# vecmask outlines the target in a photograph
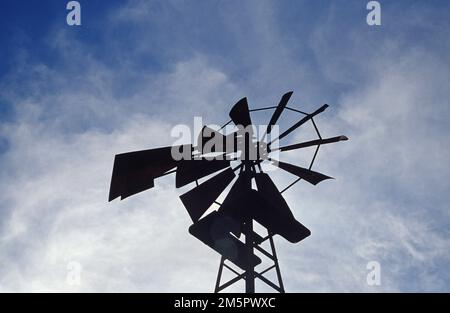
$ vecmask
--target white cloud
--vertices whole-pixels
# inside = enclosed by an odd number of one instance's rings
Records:
[[[95,82],[99,77],[112,75],[110,71],[103,71],[96,63],[86,78],[88,83],[72,84],[52,92],[42,91],[30,84],[34,97],[24,99],[12,93],[9,97],[14,102],[18,120],[2,125],[2,134],[9,140],[10,148],[2,157],[3,166],[9,170],[1,179],[4,222],[1,231],[2,262],[0,287],[4,291],[35,291],[52,290],[85,291],[202,291],[205,286],[211,288],[217,262],[209,263],[210,258],[219,257],[188,235],[187,229],[191,222],[178,198],[179,192],[174,189],[174,176],[157,180],[157,188],[122,202],[107,203],[107,198],[113,158],[116,153],[167,145],[174,141],[169,132],[174,124],[167,122],[190,114],[196,106],[207,117],[220,100],[219,92],[235,88],[223,73],[207,65],[201,58],[197,57],[188,62],[179,62],[172,71],[155,78],[143,77],[149,86],[131,98],[115,101],[109,85]],[[80,287],[66,284],[67,264],[72,261],[79,262],[83,267]],[[60,87],[66,73],[46,73],[47,69],[42,66],[39,74],[31,73],[31,82],[45,76],[47,86]],[[109,118],[115,125],[111,132],[96,127],[95,122],[106,122]],[[88,123],[88,130],[68,128],[66,123]],[[128,101],[143,108],[143,113],[126,111]],[[152,107],[162,112],[171,107],[166,114],[153,114]],[[195,279],[205,281],[194,286],[190,283]],[[198,256],[187,260],[187,253]],[[191,93],[195,88],[202,93]],[[157,88],[159,93],[151,92]]]

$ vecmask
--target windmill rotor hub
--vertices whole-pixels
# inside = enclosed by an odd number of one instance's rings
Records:
[[[240,152],[239,160],[243,161],[252,161],[254,162],[268,159],[269,150],[268,146],[266,142],[253,140],[247,144],[238,145],[238,147],[236,150]]]

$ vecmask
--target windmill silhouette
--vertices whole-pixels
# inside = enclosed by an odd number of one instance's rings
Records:
[[[273,236],[277,234],[292,243],[297,243],[312,234],[306,227],[296,220],[282,194],[286,190],[302,179],[313,185],[332,177],[311,170],[318,151],[321,145],[347,140],[345,136],[322,138],[314,120],[315,116],[324,111],[329,105],[324,105],[312,113],[308,113],[286,106],[293,92],[285,93],[277,106],[250,110],[246,97],[239,100],[232,108],[229,115],[231,120],[218,131],[206,126],[199,133],[197,146],[190,144],[124,153],[115,156],[109,196],[109,202],[118,197],[123,199],[153,187],[155,178],[174,173],[176,174],[176,187],[179,188],[195,182],[196,187],[179,196],[193,222],[189,229],[191,234],[221,255],[221,259],[214,292],[219,292],[242,279],[245,281],[245,292],[250,293],[255,292],[255,278],[259,279],[279,292],[284,292],[284,288],[274,243]],[[274,152],[290,151],[307,147],[316,147],[314,155],[308,168],[282,162],[270,156]],[[307,122],[312,122],[319,139],[274,148],[274,143],[281,140]],[[280,192],[272,180],[260,164],[270,162],[281,169],[299,177]],[[303,117],[277,137],[267,141],[284,109],[300,113]],[[254,135],[250,113],[264,110],[275,110],[262,137],[258,138]],[[256,250],[260,255],[269,259],[274,264],[261,271],[255,269],[263,261],[255,254]],[[237,276],[221,285],[222,272],[225,267]],[[232,121],[238,129],[226,135],[219,132]],[[263,275],[274,268],[276,272],[278,285]],[[254,220],[267,230],[267,235],[263,236],[254,230]],[[221,204],[217,200],[233,181],[235,181]],[[190,158],[174,158],[173,151],[177,151]],[[217,210],[206,214],[208,210],[215,203],[220,206]],[[270,244],[270,252],[261,246],[267,240]],[[218,173],[199,184],[198,180],[215,173]],[[232,167],[231,161],[240,161],[238,166]],[[256,189],[252,188],[252,182],[256,184]]]

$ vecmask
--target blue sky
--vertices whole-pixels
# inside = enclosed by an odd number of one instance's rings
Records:
[[[343,291],[372,292],[395,291],[450,291],[448,180],[449,160],[450,72],[450,6],[448,1],[381,1],[382,26],[370,28],[366,23],[366,1],[95,1],[81,1],[82,26],[70,28],[66,23],[65,1],[14,1],[0,3],[0,190],[0,291],[210,291],[216,275],[218,256],[186,233],[190,222],[178,197],[184,190],[175,190],[173,176],[158,180],[156,188],[121,202],[106,203],[113,157],[116,153],[172,144],[170,130],[179,123],[192,125],[194,116],[200,116],[208,123],[224,123],[231,105],[245,95],[253,107],[274,106],[285,91],[293,90],[292,105],[309,112],[326,102],[331,106],[317,121],[325,136],[347,134],[351,141],[321,149],[315,169],[337,179],[314,186],[299,184],[285,194],[295,216],[312,231],[312,236],[297,246],[277,240],[287,291]],[[381,286],[366,285],[366,265],[371,260],[381,264]],[[69,284],[66,280],[70,261],[82,265],[81,284]],[[306,139],[310,132],[306,129],[290,137],[291,143]],[[308,155],[287,154],[286,160],[296,163],[308,159]],[[285,186],[294,178],[274,173],[274,180]],[[281,129],[289,125],[296,116],[279,121]],[[257,115],[254,119],[264,121],[270,117]],[[195,256],[186,261],[186,253]]]

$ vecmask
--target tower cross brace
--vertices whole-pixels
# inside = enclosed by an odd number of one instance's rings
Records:
[[[270,266],[259,272],[252,268],[247,268],[244,272],[240,273],[227,264],[225,258],[221,256],[217,278],[215,286],[214,292],[218,293],[244,278],[246,293],[255,293],[255,278],[259,279],[269,286],[280,293],[284,293],[285,292],[280,269],[272,233],[268,232],[267,236],[263,238],[253,230],[251,226],[246,229],[251,231],[253,236],[252,241],[248,240],[246,235],[246,244],[249,249],[249,253],[253,253],[253,249],[256,249],[273,262],[273,265]],[[222,284],[221,282],[223,270],[225,268],[237,276]],[[263,276],[266,272],[275,269],[277,275],[278,285],[267,278]],[[270,252],[265,249],[261,246],[267,239],[270,243]]]

